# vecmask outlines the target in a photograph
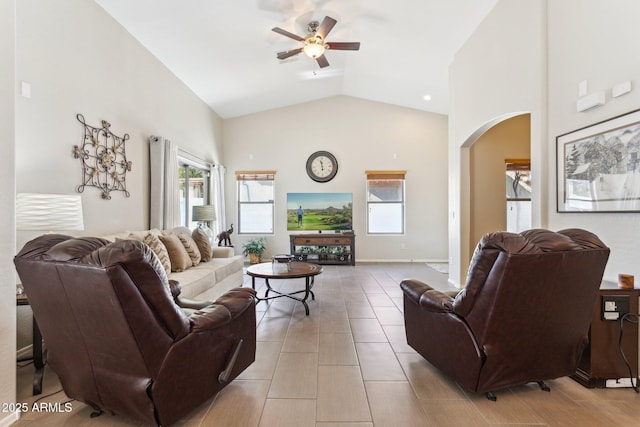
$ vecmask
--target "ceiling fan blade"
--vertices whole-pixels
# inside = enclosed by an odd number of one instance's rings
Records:
[[[316,58],[316,60],[320,68],[324,68],[330,65],[325,55],[324,54]]]
[[[277,58],[281,60],[283,60],[296,55],[302,52],[303,48],[297,48],[299,49],[288,50],[290,51],[285,51],[277,53]]]
[[[336,20],[328,16],[325,16],[325,17],[317,29],[316,34],[320,35],[325,40],[327,36],[336,24],[337,22]]]
[[[360,46],[360,42],[327,42],[328,46],[329,49],[334,50],[359,50]]]
[[[273,31],[280,34],[298,41],[304,41],[304,38],[278,27],[275,27],[271,29]]]

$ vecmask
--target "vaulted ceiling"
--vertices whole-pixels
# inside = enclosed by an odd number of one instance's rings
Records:
[[[498,0],[174,0],[95,0],[129,32],[205,102],[224,119],[336,95],[345,95],[444,114],[448,114],[448,68],[456,52],[493,7]],[[339,21],[328,36],[327,41],[360,41],[360,51],[326,51],[330,67],[320,68],[316,62],[302,53],[283,61],[276,59],[276,53],[300,47],[300,42],[271,31],[274,26],[305,37],[307,24],[313,20],[321,21],[327,15]]]

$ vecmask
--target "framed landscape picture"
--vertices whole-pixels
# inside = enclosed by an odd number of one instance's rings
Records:
[[[556,137],[557,179],[557,212],[640,212],[640,109],[635,111]]]

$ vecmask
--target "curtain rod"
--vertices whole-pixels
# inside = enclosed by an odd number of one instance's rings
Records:
[[[182,148],[178,147],[178,155],[183,157],[187,159],[188,160],[202,164],[199,166],[205,166],[210,167],[215,165],[215,163],[211,162],[208,161]]]

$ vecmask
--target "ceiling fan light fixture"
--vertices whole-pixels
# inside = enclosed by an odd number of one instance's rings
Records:
[[[306,55],[313,59],[315,59],[323,55],[327,47],[327,46],[323,41],[322,37],[315,35],[316,36],[309,37],[304,41],[304,45],[303,50]]]

